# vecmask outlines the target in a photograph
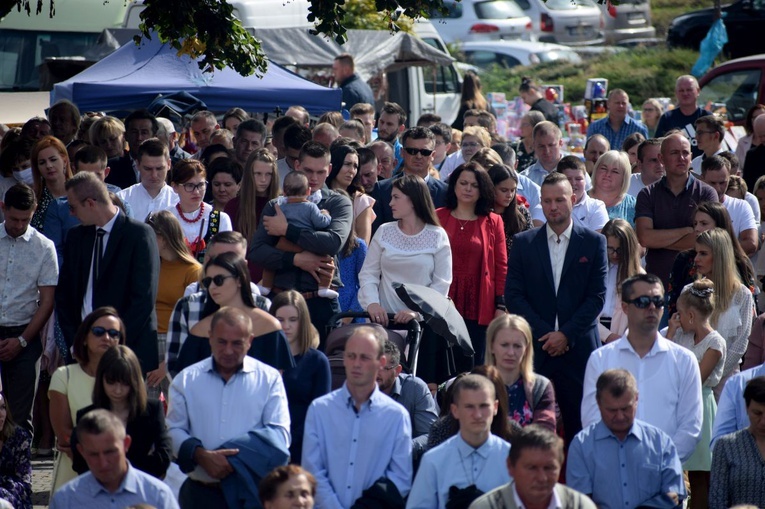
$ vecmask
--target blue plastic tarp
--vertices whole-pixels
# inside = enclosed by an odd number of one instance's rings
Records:
[[[147,107],[158,95],[184,91],[203,101],[211,111],[223,111],[236,106],[251,112],[269,112],[278,107],[285,111],[290,105],[301,104],[313,115],[340,110],[342,94],[341,89],[330,89],[311,82],[271,62],[265,75],[261,79],[256,76],[243,77],[231,68],[203,74],[196,62],[187,56],[178,56],[177,51],[168,44],[163,44],[155,37],[151,40],[143,40],[140,46],[129,42],[102,60],[66,81],[56,84],[51,92],[51,104],[60,99],[68,99],[75,103],[81,111],[123,111]]]

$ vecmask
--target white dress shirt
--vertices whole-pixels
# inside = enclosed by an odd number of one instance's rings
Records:
[[[139,183],[131,186],[119,192],[117,195],[122,201],[128,203],[132,211],[133,218],[140,222],[144,222],[149,213],[169,209],[175,206],[179,202],[179,197],[169,185],[164,185],[156,197],[152,198],[143,185]]]
[[[83,298],[83,303],[81,313],[82,320],[93,311],[93,269],[94,251],[91,256],[91,261],[87,285],[85,294]],[[106,231],[103,237],[102,248],[103,252],[101,253],[102,257],[106,250],[110,236],[110,233],[120,212],[119,208],[117,206],[117,213],[104,225],[100,227],[96,226],[96,229],[100,228]]]
[[[565,256],[569,243],[573,226],[573,220],[559,237],[547,223],[546,227],[547,237],[556,294],[558,289],[562,272]]]
[[[608,369],[625,369],[633,375],[637,382],[639,397],[636,417],[659,428],[671,437],[683,462],[691,456],[700,437],[702,414],[701,380],[698,362],[691,351],[669,341],[657,332],[655,341],[650,351],[641,359],[625,336],[592,352],[588,361],[585,376],[581,412],[583,428],[599,421],[601,417],[596,401],[596,383],[599,376]]]

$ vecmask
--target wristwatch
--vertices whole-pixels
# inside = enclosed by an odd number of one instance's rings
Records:
[[[28,343],[24,337],[20,335],[17,339],[18,339],[20,344],[22,348],[26,348],[28,344]]]

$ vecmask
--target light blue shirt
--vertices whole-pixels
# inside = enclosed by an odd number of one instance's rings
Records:
[[[113,493],[108,492],[94,476],[91,472],[87,472],[66,484],[54,494],[50,504],[50,509],[122,509],[126,507],[142,503],[150,505],[160,509],[179,509],[178,504],[170,488],[163,482],[134,468],[128,462],[128,471],[119,488]]]
[[[646,126],[640,122],[627,115],[624,120],[618,131],[614,131],[610,124],[608,116],[591,123],[587,131],[588,138],[596,134],[602,134],[608,141],[612,150],[620,150],[627,137],[634,133],[641,133],[645,138],[649,138]]]
[[[315,500],[317,509],[349,509],[365,490],[383,476],[394,483],[403,497],[408,494],[412,484],[411,433],[411,422],[407,411],[399,404],[380,391],[376,386],[368,401],[357,412],[350,393],[345,384],[341,388],[313,401],[307,413],[303,445],[302,466],[314,475],[318,484]]]
[[[245,356],[242,368],[226,382],[214,369],[212,356],[184,369],[174,378],[170,388],[170,404],[166,420],[174,454],[177,458],[182,444],[193,437],[200,440],[204,449],[215,450],[227,441],[246,434],[250,431],[265,427],[276,427],[283,433],[286,446],[290,444],[290,420],[285,389],[279,371],[249,356]],[[202,467],[198,466],[188,476],[203,482],[218,482],[206,473]]]
[[[455,486],[461,489],[474,485],[483,492],[488,492],[509,482],[510,478],[506,465],[510,444],[500,438],[490,434],[488,440],[477,449],[466,443],[459,433],[440,445],[426,452],[422,460],[406,505],[406,509],[444,509],[448,500],[450,487]]]
[[[550,173],[541,164],[538,159],[529,167],[521,172],[520,175],[526,177],[541,188],[543,182],[546,176]],[[591,178],[587,172],[585,172],[585,190],[588,191],[592,188]],[[518,191],[520,193],[520,186]],[[554,167],[553,171],[555,171]]]
[[[668,492],[676,492],[681,499],[685,498],[685,488],[681,463],[676,448],[669,436],[658,428],[636,419],[624,441],[620,441],[606,426],[602,421],[589,426],[578,433],[569,447],[567,462],[566,483],[570,488],[589,495],[600,509],[632,509],[640,506],[652,499],[659,499]]]
[[[711,445],[712,447],[717,439],[724,435],[747,428],[750,424],[743,393],[748,382],[757,376],[765,376],[765,363],[737,374],[728,379],[721,394],[713,427]]]
[[[529,211],[532,218],[533,219],[545,222],[545,220],[541,206],[541,202],[540,187],[528,177],[518,172],[518,182],[516,192],[525,198],[529,205]]]

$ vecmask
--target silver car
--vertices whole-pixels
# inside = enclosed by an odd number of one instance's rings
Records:
[[[640,39],[652,39],[656,37],[656,29],[652,26],[650,0],[620,0],[618,4],[609,4],[605,2],[600,5],[604,18],[604,34],[607,44],[615,44],[623,40]]]
[[[589,44],[597,44],[604,41],[603,31],[604,19],[600,9],[592,0],[516,0],[518,4],[531,19],[534,33],[539,41],[568,45]]]
[[[443,3],[448,9],[448,13],[444,14],[435,10],[430,12],[430,19],[443,39],[447,43],[454,43],[459,41],[486,40],[519,39],[530,40],[532,35],[532,27],[531,20],[518,5],[515,0],[463,0],[459,2],[447,0]]]

